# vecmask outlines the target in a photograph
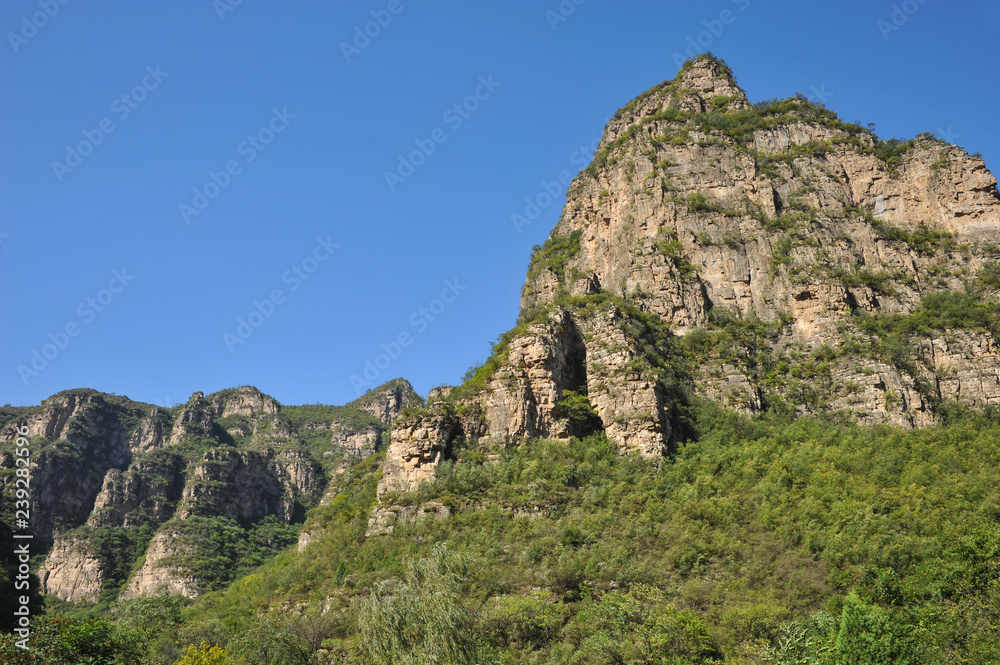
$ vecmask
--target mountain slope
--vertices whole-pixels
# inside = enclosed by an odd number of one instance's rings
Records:
[[[45,516],[40,537],[55,540],[41,573],[49,593],[73,600],[119,600],[98,606],[114,623],[45,622],[47,646],[82,660],[81,630],[112,637],[93,641],[126,653],[139,640],[147,663],[172,664],[188,645],[215,645],[220,662],[277,663],[645,664],[1000,662],[1000,359],[1000,197],[981,159],[926,135],[910,141],[886,141],[801,98],[751,104],[724,63],[705,55],[627,105],[610,121],[593,163],[573,181],[564,211],[548,242],[532,251],[519,320],[462,385],[434,390],[423,405],[404,381],[391,382],[345,407],[286,407],[248,387],[193,399],[169,411],[87,391],[61,393],[36,409],[0,409],[0,429],[27,420],[40,450],[33,471],[60,491],[33,498]],[[6,488],[14,465],[8,453],[0,458]],[[22,657],[0,637],[0,656]]]
[[[839,120],[834,113],[799,97],[751,105],[724,63],[708,55],[687,63],[678,76],[633,100],[610,121],[592,164],[573,181],[563,213],[548,242],[534,251],[523,293],[520,325],[504,335],[473,378],[424,411],[408,414],[394,429],[379,494],[414,490],[462,439],[482,439],[499,445],[525,437],[566,438],[603,430],[621,451],[651,456],[668,455],[687,434],[685,411],[694,394],[744,412],[845,413],[860,423],[921,427],[934,423],[956,403],[979,407],[1000,404],[1000,195],[982,160],[926,134],[911,141],[880,141],[867,129]],[[392,517],[383,511],[372,526],[385,529]]]
[[[307,509],[318,504],[330,477],[382,449],[391,423],[401,409],[421,403],[408,382],[398,379],[373,390],[348,406],[283,406],[251,386],[222,391],[208,396],[196,392],[186,404],[167,409],[89,390],[65,391],[32,408],[6,409],[0,415],[0,462],[5,499],[13,493],[15,459],[12,453],[15,423],[26,426],[33,453],[30,470],[34,489],[29,502],[33,534],[40,547],[52,546],[39,573],[43,592],[65,601],[86,602],[136,597],[166,591],[191,597],[228,583],[242,558],[246,567],[262,561],[294,539]],[[221,555],[226,561],[213,567],[202,565],[204,560]]]

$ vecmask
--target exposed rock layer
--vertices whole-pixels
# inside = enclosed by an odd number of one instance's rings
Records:
[[[512,331],[494,359],[487,380],[437,395],[442,402],[408,418],[393,430],[379,495],[413,490],[450,456],[454,441],[475,431],[496,444],[526,437],[567,438],[573,431],[567,412],[574,393],[584,393],[605,434],[623,450],[653,457],[666,453],[683,433],[681,383],[709,398],[748,413],[783,407],[802,413],[843,410],[860,422],[919,428],[936,422],[935,406],[952,399],[973,406],[1000,404],[1000,360],[992,334],[974,327],[917,334],[902,342],[912,357],[902,359],[861,324],[867,320],[914,314],[931,293],[962,291],[1000,257],[1000,194],[982,159],[927,135],[904,144],[881,143],[869,132],[799,98],[752,107],[725,64],[705,56],[686,65],[676,79],[653,88],[620,110],[609,123],[592,165],[573,180],[562,215],[545,248],[537,248],[522,295],[522,315],[531,321]],[[651,342],[634,310],[655,315],[671,335]],[[997,296],[995,285],[981,296]]]

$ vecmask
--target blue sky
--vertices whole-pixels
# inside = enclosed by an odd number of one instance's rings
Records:
[[[546,206],[545,185],[573,172],[609,117],[632,97],[676,73],[678,53],[711,50],[730,64],[752,101],[801,93],[824,102],[848,121],[873,122],[882,138],[936,131],[999,167],[1000,141],[996,128],[999,7],[993,0],[791,2],[782,0],[495,2],[348,0],[336,2],[253,0],[185,0],[163,3],[8,0],[0,11],[0,80],[6,93],[0,99],[0,314],[0,403],[33,404],[60,390],[84,386],[170,406],[193,393],[251,383],[285,403],[343,403],[357,396],[367,369],[371,385],[403,375],[423,394],[433,385],[457,381],[469,365],[486,357],[489,343],[514,323],[530,249],[546,239],[564,203],[561,192]],[[538,218],[518,232],[510,218],[526,209],[526,198],[542,202]]]

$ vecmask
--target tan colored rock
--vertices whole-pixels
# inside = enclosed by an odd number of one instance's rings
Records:
[[[453,420],[445,415],[428,415],[396,420],[391,433],[391,441],[386,453],[386,460],[382,476],[378,488],[378,496],[381,497],[391,492],[410,492],[416,489],[420,483],[433,477],[434,470],[445,458],[445,453],[456,432],[457,426]]]
[[[938,392],[938,397],[944,400],[956,400],[975,407],[1000,404],[1000,358],[998,354],[996,341],[988,334],[968,331],[947,331],[943,336],[928,340],[914,340],[921,346],[921,353],[932,370]]]
[[[553,238],[579,232],[581,250],[563,266],[568,281],[561,285],[552,270],[532,271],[523,291],[522,308],[556,301],[561,290],[579,294],[588,282],[660,316],[679,336],[708,324],[714,310],[770,322],[787,320],[780,344],[805,350],[842,345],[842,328],[856,326],[852,312],[909,314],[927,293],[964,288],[963,278],[996,257],[988,247],[1000,245],[1000,202],[996,181],[979,158],[933,138],[919,137],[894,170],[876,156],[872,136],[806,118],[756,130],[749,147],[671,116],[655,117],[668,108],[700,112],[715,93],[743,101],[743,92],[733,93],[731,78],[707,58],[682,73],[676,82],[655,88],[621,110],[608,124],[594,169],[574,180]],[[997,372],[997,352],[981,346],[960,360],[936,341],[924,350],[924,364],[935,365],[934,355],[944,354],[965,378],[969,391],[958,391],[945,379],[943,390],[969,403],[989,400]],[[766,406],[762,390],[739,368],[709,363],[699,368],[699,391],[750,411]],[[902,240],[890,239],[880,224],[916,234],[922,228],[955,234],[955,243],[969,243],[971,252],[945,248],[922,253]],[[925,400],[910,395],[907,380],[884,374],[886,390],[899,390],[906,414],[887,415],[886,421],[913,424],[933,422]],[[864,281],[849,287],[841,275],[876,275],[889,287],[877,292]],[[865,405],[882,405],[873,385]],[[682,140],[666,140],[685,127],[690,134]],[[696,96],[678,106],[680,89]],[[790,100],[789,105],[807,107],[805,100]],[[703,197],[704,205],[691,205],[692,197]]]
[[[88,522],[92,527],[113,526],[130,527],[145,524],[157,526],[171,519],[184,485],[183,470],[184,464],[180,456],[164,455],[139,460],[131,465],[127,471],[112,469],[108,471],[101,490],[96,498]]]
[[[410,383],[404,379],[396,379],[369,391],[360,398],[347,405],[365,412],[377,418],[387,425],[391,424],[403,409],[421,405],[422,401],[413,389]]]
[[[584,324],[587,358],[587,385],[589,400],[604,424],[604,431],[623,453],[637,453],[645,457],[661,457],[669,451],[674,436],[670,415],[672,400],[651,370],[633,362],[640,354],[636,343],[619,327],[624,317],[617,307],[607,306]]]
[[[105,579],[99,559],[89,551],[89,542],[84,540],[69,540],[57,539],[39,571],[39,576],[42,592],[68,602],[79,602],[94,603],[98,601],[101,589]]]
[[[489,397],[482,401],[489,435],[492,439],[508,441],[523,438],[543,438],[568,439],[569,433],[565,423],[560,423],[553,413],[562,391],[583,385],[585,381],[582,371],[584,349],[574,324],[566,311],[559,311],[546,323],[532,324],[525,335],[514,338],[511,342],[507,363],[491,380]]]
[[[450,511],[443,503],[431,501],[420,505],[405,505],[376,506],[369,520],[366,536],[375,536],[389,534],[393,532],[397,524],[403,523],[414,522],[427,514],[437,520],[450,516]]]
[[[165,444],[165,437],[169,427],[169,417],[165,410],[158,407],[152,407],[148,417],[144,418],[139,427],[130,435],[129,446],[132,451],[141,451],[146,452],[160,448]]]
[[[165,560],[169,557],[178,554],[171,545],[173,535],[161,532],[154,536],[147,550],[143,564],[131,579],[121,595],[119,600],[129,600],[141,597],[161,595],[179,595],[195,599],[199,594],[197,583],[195,579],[168,565]]]

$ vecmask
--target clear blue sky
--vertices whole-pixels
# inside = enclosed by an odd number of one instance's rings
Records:
[[[995,0],[899,2],[894,31],[892,1],[643,0],[563,2],[575,11],[557,22],[560,1],[491,3],[366,0],[279,2],[272,0],[183,0],[167,3],[7,0],[0,11],[2,95],[0,99],[0,280],[0,403],[33,404],[62,389],[88,387],[162,405],[185,401],[191,393],[251,383],[285,403],[344,403],[358,394],[350,379],[403,333],[406,343],[372,383],[404,375],[423,394],[435,384],[456,381],[514,321],[531,246],[543,242],[560,214],[562,195],[518,234],[510,219],[562,172],[580,170],[573,151],[592,142],[618,107],[676,72],[675,56],[696,41],[728,62],[752,100],[803,94],[819,97],[848,121],[874,122],[882,138],[939,130],[1000,168],[1000,139],[996,130],[1000,11]],[[398,170],[399,156],[417,150],[416,140],[435,151],[390,191],[384,172]],[[279,289],[275,310],[240,344],[238,324]],[[345,55],[340,43],[353,41],[375,11],[385,24],[364,47]],[[21,376],[36,352],[52,356],[37,374]],[[479,92],[463,116],[452,107]],[[455,288],[439,303],[447,279]],[[330,252],[316,238],[339,245]]]

